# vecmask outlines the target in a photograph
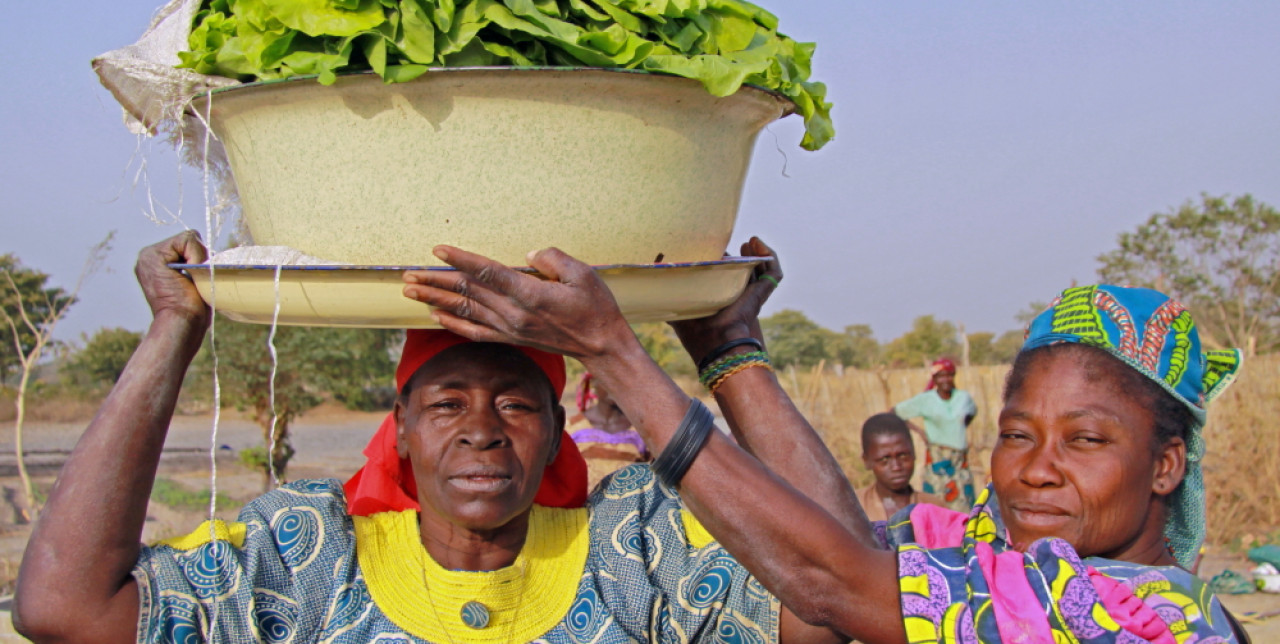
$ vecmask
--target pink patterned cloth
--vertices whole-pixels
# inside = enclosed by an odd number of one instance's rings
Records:
[[[1011,547],[990,487],[968,515],[935,506],[919,504],[884,525],[886,544],[898,550],[903,616],[910,643],[941,642],[958,644],[1031,643],[1045,642],[1185,644],[1226,644],[1237,642],[1219,602],[1195,576],[1177,567],[1153,567],[1096,558],[1082,560],[1064,539],[1037,539],[1023,553]]]
[[[1087,567],[1090,580],[1102,599],[1103,604],[1112,618],[1126,630],[1154,644],[1178,644],[1169,628],[1160,617],[1157,612],[1137,597],[1129,587],[1101,573],[1092,566]]]

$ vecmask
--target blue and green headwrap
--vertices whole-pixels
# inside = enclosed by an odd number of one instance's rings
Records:
[[[1238,350],[1203,351],[1193,316],[1179,303],[1156,290],[1103,285],[1068,288],[1042,313],[1035,318],[1028,329],[1023,351],[1063,342],[1086,344],[1103,349],[1155,382],[1187,406],[1195,419],[1188,438],[1186,471],[1182,484],[1170,495],[1165,534],[1180,565],[1190,568],[1205,537],[1205,499],[1201,462],[1205,449],[1202,433],[1208,403],[1230,385],[1242,364],[1242,353]]]

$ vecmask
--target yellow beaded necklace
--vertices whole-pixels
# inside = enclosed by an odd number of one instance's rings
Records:
[[[524,642],[536,639],[560,623],[574,601],[589,551],[588,513],[586,509],[556,509],[534,506],[529,519],[529,530],[523,549],[513,565],[494,571],[453,571],[442,568],[423,548],[416,511],[378,513],[368,517],[354,517],[358,560],[373,600],[390,620],[412,635],[434,642],[464,641],[479,644],[497,644],[511,641]]]

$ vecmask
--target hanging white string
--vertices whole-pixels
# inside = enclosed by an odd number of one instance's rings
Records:
[[[130,187],[135,192],[142,188],[147,203],[141,212],[153,223],[160,226],[179,224],[185,231],[190,229],[184,220],[182,211],[185,197],[182,167],[186,143],[184,129],[179,126],[169,140],[175,146],[178,160],[177,167],[177,179],[178,190],[176,211],[163,202],[155,199],[150,169],[150,159],[155,150],[155,136],[144,132],[138,133],[135,150],[124,171],[136,165]],[[164,211],[163,219],[159,211]]]
[[[174,141],[177,160],[178,173],[176,173],[177,191],[177,211],[176,213],[165,207],[166,212],[174,219],[176,223],[182,225],[184,230],[189,229],[182,217],[182,213],[185,199],[185,189],[184,174],[182,170],[183,163],[182,161],[186,152],[186,132],[185,128],[179,128]]]
[[[217,469],[217,438],[220,422],[221,395],[216,346],[216,313],[217,309],[216,266],[213,261],[207,262],[210,279],[210,307],[214,314],[211,316],[209,334],[213,368],[212,372],[214,395],[213,422],[211,433],[210,459],[211,473],[211,495],[209,509],[209,519],[211,523],[211,535],[214,535],[212,523],[216,518]],[[204,144],[202,152],[202,187],[205,209],[205,241],[209,248],[213,246],[215,239],[214,215],[210,195],[210,186],[208,157],[212,133],[209,123],[213,96],[209,95],[206,104],[206,114],[202,115],[196,112],[204,126]]]
[[[275,340],[281,306],[280,285],[282,264],[276,264],[274,276],[274,289],[275,301],[271,327],[268,337],[268,346],[272,364],[269,385],[269,399],[272,415],[270,430],[271,441],[266,455],[271,479],[273,487],[278,487],[280,483],[274,459],[274,455],[279,439],[277,428],[278,416],[275,401],[275,388],[278,366],[278,355]]]
[[[209,530],[211,547],[217,547],[216,515],[217,507],[217,485],[218,471],[217,466],[218,432],[220,423],[221,397],[216,339],[216,322],[217,316],[215,262],[206,260],[210,279],[210,306],[212,314],[210,319],[209,336],[212,361],[213,397],[213,417],[210,444],[210,477]],[[210,196],[209,161],[209,151],[212,135],[210,118],[213,96],[211,92],[207,96],[205,115],[200,115],[198,110],[193,110],[204,126],[204,142],[202,153],[202,187],[205,209],[205,242],[210,249],[216,241],[213,210]],[[214,641],[218,620],[219,600],[214,598],[207,640]]]

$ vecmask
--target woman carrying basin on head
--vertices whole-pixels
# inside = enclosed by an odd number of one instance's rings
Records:
[[[552,249],[534,255],[531,264],[556,281],[544,282],[504,269],[470,253],[443,247],[436,251],[462,273],[408,274],[407,294],[437,307],[444,326],[477,339],[504,339],[563,351],[579,358],[603,384],[628,383],[614,389],[619,403],[658,455],[655,463],[711,533],[799,617],[865,642],[1149,642],[1187,644],[1246,641],[1207,586],[1187,571],[1203,538],[1202,430],[1206,404],[1229,384],[1240,364],[1238,352],[1203,352],[1191,315],[1177,303],[1154,291],[1101,286],[1068,289],[1035,323],[1010,376],[992,462],[993,480],[967,515],[918,504],[902,520],[886,526],[880,542],[866,539],[865,521],[850,527],[776,477],[761,451],[750,452],[715,432],[693,431],[700,403],[690,401],[644,354],[618,314],[599,314],[615,309],[589,268]],[[718,383],[717,400],[744,413],[772,418],[780,428],[789,428],[787,405],[751,395],[754,387],[773,378],[767,369],[747,368]],[[752,355],[760,339],[756,325],[730,323],[720,336],[752,341],[728,350],[728,355]],[[817,454],[801,444],[791,448],[785,458],[802,461]],[[697,333],[680,333],[693,356],[701,355]],[[661,467],[669,453],[679,458],[680,468]]]
[[[246,504],[237,521],[205,523],[188,535],[149,546],[139,546],[149,495],[183,376],[212,318],[190,279],[167,264],[202,262],[206,254],[195,233],[185,233],[142,251],[135,271],[155,317],[140,347],[71,454],[27,544],[15,599],[15,627],[36,642],[428,642],[432,643],[776,641],[827,644],[841,641],[831,630],[806,624],[785,608],[685,511],[677,494],[642,465],[623,470],[588,497],[585,464],[563,429],[564,357],[534,348],[472,341],[446,331],[409,331],[396,374],[396,405],[365,451],[369,462],[345,485],[334,479],[296,481]],[[742,442],[757,446],[784,479],[853,526],[859,518],[833,460],[786,460],[783,446],[821,446],[809,427],[779,436],[757,417],[741,412],[733,424]],[[752,320],[764,298],[757,287],[737,305]],[[685,328],[719,344],[720,327],[694,321]],[[780,390],[761,388],[756,397],[777,396]]]

